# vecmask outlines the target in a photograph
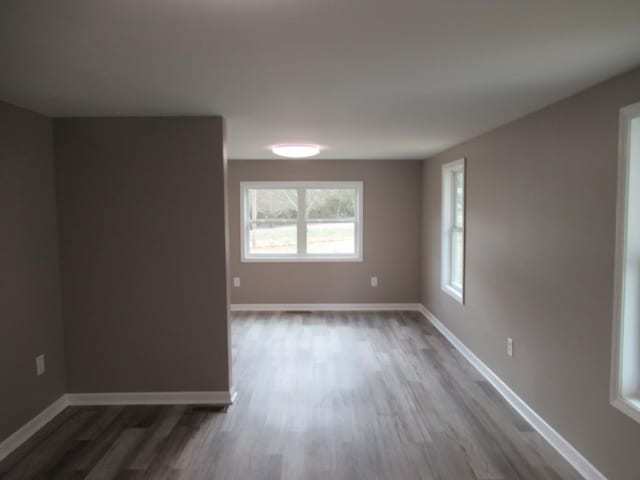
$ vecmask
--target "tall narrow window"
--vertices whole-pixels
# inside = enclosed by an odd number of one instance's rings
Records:
[[[242,261],[362,261],[362,182],[242,182]]]
[[[640,206],[640,103],[621,109],[620,122],[620,147],[618,171],[618,192],[614,311],[614,334],[611,400],[613,405],[636,420],[640,422],[640,226],[640,217],[638,213]]]
[[[442,218],[441,285],[443,290],[461,303],[464,303],[464,273],[465,241],[465,158],[442,165]]]

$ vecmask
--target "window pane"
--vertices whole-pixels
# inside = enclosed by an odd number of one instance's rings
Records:
[[[453,286],[462,289],[463,281],[464,246],[464,234],[462,230],[452,229],[452,244],[451,248],[452,254],[451,282]]]
[[[454,175],[454,218],[455,226],[460,227],[464,227],[464,177],[462,172],[455,172]]]
[[[297,227],[295,224],[269,223],[253,223],[249,225],[249,254],[253,255],[260,254],[293,254],[297,253]]]
[[[355,218],[356,202],[356,191],[354,188],[334,189],[307,189],[306,194],[307,219],[346,219]]]
[[[314,254],[355,254],[355,223],[312,223],[307,225],[307,253]]]
[[[248,200],[249,220],[268,219],[280,219],[293,220],[297,219],[298,202],[297,193],[297,189],[248,189]]]

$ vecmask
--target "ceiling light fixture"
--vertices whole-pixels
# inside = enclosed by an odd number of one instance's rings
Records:
[[[320,147],[316,145],[304,144],[288,144],[284,145],[277,145],[272,147],[272,152],[277,155],[284,157],[291,158],[305,158],[310,157],[316,155],[320,152]]]

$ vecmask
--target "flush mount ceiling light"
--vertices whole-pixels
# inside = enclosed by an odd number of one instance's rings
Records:
[[[284,157],[291,158],[305,158],[310,157],[316,155],[320,152],[320,147],[316,145],[302,144],[286,144],[281,145],[277,145],[272,147],[272,152],[277,155]]]

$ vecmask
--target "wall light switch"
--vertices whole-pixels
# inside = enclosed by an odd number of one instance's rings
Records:
[[[233,277],[233,286],[235,287],[239,287],[241,286],[240,277]]]
[[[378,277],[376,276],[372,276],[371,279],[371,287],[377,287],[378,285]]]
[[[508,339],[507,337],[507,354],[509,357],[513,357],[514,354],[513,349],[513,339],[509,337]]]
[[[46,372],[45,365],[45,356],[42,354],[36,357],[36,371],[38,376],[42,375]]]

